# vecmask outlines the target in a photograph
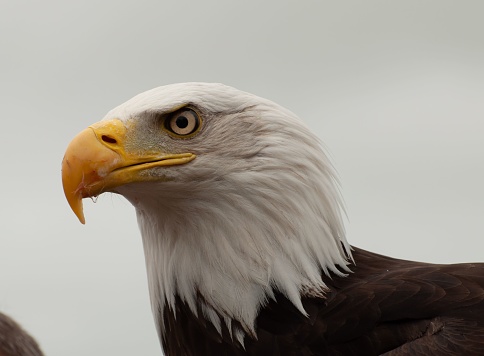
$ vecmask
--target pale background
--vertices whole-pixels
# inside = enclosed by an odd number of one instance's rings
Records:
[[[95,204],[85,201],[87,225],[82,226],[68,207],[61,188],[60,165],[66,145],[77,132],[103,117],[108,110],[142,91],[165,84],[184,81],[222,82],[273,100],[298,113],[325,142],[340,173],[349,218],[348,239],[357,246],[396,257],[434,262],[484,261],[484,26],[482,1],[184,1],[2,1],[0,11],[0,98],[1,102],[0,309],[17,319],[38,339],[46,354],[55,356],[106,355],[161,355],[149,307],[143,252],[133,209],[122,197],[106,194]]]

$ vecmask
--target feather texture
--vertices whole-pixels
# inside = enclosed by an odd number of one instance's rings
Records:
[[[302,296],[302,303],[310,317],[304,317],[284,295],[277,293],[275,299],[270,301],[257,317],[257,338],[246,338],[244,348],[233,343],[226,329],[222,329],[222,337],[201,317],[195,317],[181,300],[176,303],[176,310],[165,313],[165,322],[171,336],[165,340],[165,351],[170,355],[202,355],[206,354],[223,355],[376,355],[482,355],[484,348],[484,264],[436,265],[398,260],[375,254],[355,248],[353,254],[356,264],[355,271],[344,278],[334,275],[330,278],[324,278],[328,289],[325,298]]]

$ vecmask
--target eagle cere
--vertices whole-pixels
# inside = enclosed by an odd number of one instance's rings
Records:
[[[361,250],[347,244],[341,214],[342,206],[333,168],[316,138],[296,115],[272,102],[221,84],[183,83],[157,88],[138,95],[108,113],[104,119],[81,132],[68,146],[62,166],[64,192],[72,209],[83,224],[82,199],[109,192],[123,195],[135,206],[144,246],[152,310],[162,346],[167,355],[245,354],[312,355],[442,354],[480,354],[484,345],[484,266],[479,264],[437,265],[398,260]]]

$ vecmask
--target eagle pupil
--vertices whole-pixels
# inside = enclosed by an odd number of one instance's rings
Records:
[[[182,116],[181,116],[176,119],[176,123],[177,127],[182,128],[182,129],[187,127],[188,125],[188,119],[186,117]]]

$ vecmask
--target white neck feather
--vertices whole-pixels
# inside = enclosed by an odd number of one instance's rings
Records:
[[[240,341],[245,333],[254,333],[254,323],[260,309],[273,294],[273,289],[281,292],[305,315],[300,296],[305,291],[323,294],[325,286],[321,278],[321,271],[341,274],[337,267],[345,268],[350,251],[345,239],[341,222],[339,202],[333,188],[333,181],[328,171],[321,171],[320,177],[304,177],[306,172],[299,172],[303,177],[295,177],[293,172],[276,172],[246,172],[243,177],[233,176],[213,186],[213,182],[192,187],[199,192],[191,192],[184,197],[173,195],[169,201],[161,201],[144,197],[141,204],[136,204],[138,220],[143,239],[153,312],[162,311],[166,304],[174,310],[176,294],[191,307],[192,313],[197,314],[197,303],[201,303],[206,316],[220,332],[222,321],[232,330],[231,321],[236,319],[245,330],[235,330]],[[186,191],[187,186],[179,187],[174,183],[163,186],[163,190]],[[163,335],[163,325],[159,320],[160,336]],[[198,297],[198,292],[204,298],[202,303]],[[156,190],[151,189],[150,193],[156,196]],[[246,179],[253,182],[249,185],[245,184]]]

